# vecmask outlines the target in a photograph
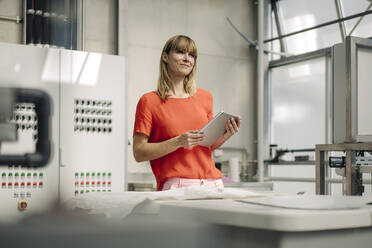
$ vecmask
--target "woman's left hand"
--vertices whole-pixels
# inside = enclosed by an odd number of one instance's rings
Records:
[[[226,128],[226,133],[225,131],[224,138],[226,139],[230,138],[230,137],[239,131],[240,123],[240,117],[236,118],[238,119],[231,118],[227,120],[225,128]]]

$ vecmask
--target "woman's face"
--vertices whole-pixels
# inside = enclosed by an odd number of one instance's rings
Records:
[[[165,54],[163,55],[163,59],[167,64],[168,72],[170,76],[180,76],[185,77],[190,74],[193,68],[195,61],[195,57],[192,53],[179,50],[175,50],[177,51],[170,51],[169,54]]]

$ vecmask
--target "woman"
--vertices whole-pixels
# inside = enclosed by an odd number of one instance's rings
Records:
[[[212,158],[212,150],[218,148],[238,130],[240,125],[240,118],[237,122],[233,119],[227,121],[225,134],[210,147],[197,146],[199,142],[203,140],[204,135],[198,131],[213,118],[213,97],[208,91],[196,88],[194,79],[196,71],[197,51],[194,41],[185,35],[179,35],[171,38],[167,41],[163,49],[160,60],[160,72],[157,91],[144,94],[140,99],[137,106],[134,129],[133,148],[134,156],[137,162],[150,160],[151,167],[157,181],[157,190],[163,190],[198,185],[204,185],[210,187],[223,188],[222,175],[216,167]]]

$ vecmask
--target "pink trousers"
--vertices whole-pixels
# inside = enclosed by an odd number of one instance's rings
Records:
[[[197,179],[177,178],[170,178],[168,179],[167,179],[163,186],[162,190],[168,190],[172,189],[189,187],[194,186],[204,186],[212,188],[224,188],[224,185],[221,179]]]

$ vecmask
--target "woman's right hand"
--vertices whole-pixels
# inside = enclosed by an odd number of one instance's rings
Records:
[[[178,137],[178,141],[180,146],[186,148],[192,148],[204,139],[204,133],[201,132],[196,130],[190,130],[192,131],[188,131],[179,136]]]

